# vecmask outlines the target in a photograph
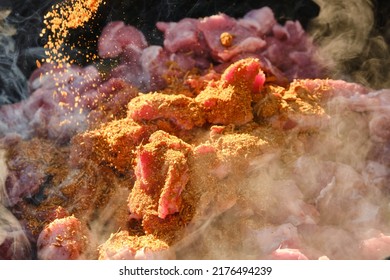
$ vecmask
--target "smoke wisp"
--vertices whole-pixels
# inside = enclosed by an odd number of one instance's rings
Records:
[[[310,22],[308,29],[320,49],[320,56],[328,60],[331,78],[337,78],[357,82],[376,89],[390,87],[390,53],[388,42],[386,42],[386,34],[378,27],[378,23],[380,14],[376,9],[380,9],[380,1],[374,2],[367,0],[356,0],[341,1],[333,0],[329,1],[321,0],[314,1],[320,6],[320,12],[319,16]]]

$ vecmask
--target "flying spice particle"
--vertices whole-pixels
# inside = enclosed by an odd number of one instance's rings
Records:
[[[106,3],[101,0],[68,0],[52,7],[52,10],[47,13],[44,17],[44,22],[45,27],[41,32],[40,36],[42,37],[47,34],[47,42],[44,47],[48,50],[46,52],[47,58],[42,62],[52,63],[56,64],[60,67],[69,64],[73,63],[69,55],[64,55],[64,51],[65,47],[69,47],[70,49],[74,49],[75,45],[67,45],[66,39],[71,29],[75,29],[81,27],[90,20],[94,18],[100,5]],[[91,60],[95,58],[93,55],[89,55]]]

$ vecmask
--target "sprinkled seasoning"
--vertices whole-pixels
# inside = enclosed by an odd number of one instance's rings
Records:
[[[102,0],[68,0],[52,7],[52,10],[45,15],[44,20],[45,27],[41,32],[40,36],[42,37],[47,35],[47,42],[45,45],[47,58],[43,61],[49,63],[56,63],[60,67],[64,65],[73,63],[69,55],[64,55],[64,48],[69,47],[72,51],[76,46],[73,44],[69,45],[66,39],[69,34],[70,29],[75,29],[83,26],[85,23],[94,18],[100,5],[106,3]],[[89,59],[91,60],[95,59],[95,55],[89,55]]]

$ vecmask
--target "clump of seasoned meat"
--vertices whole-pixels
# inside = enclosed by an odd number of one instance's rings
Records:
[[[137,216],[142,217],[148,214],[157,216],[162,219],[179,211],[181,206],[181,194],[188,182],[189,178],[189,169],[187,161],[187,156],[191,151],[191,146],[178,138],[162,131],[156,131],[149,139],[149,143],[144,145],[139,146],[136,159],[135,172],[137,179],[129,197],[129,208],[131,213]]]
[[[264,94],[258,101],[254,107],[256,117],[261,121],[270,123],[273,127],[286,130],[297,128],[301,130],[307,130],[326,126],[329,117],[320,103],[323,97],[323,92],[310,90],[305,84],[305,82],[296,80],[288,88],[272,85],[266,86],[262,93]],[[326,82],[318,80],[319,86],[326,87]]]
[[[205,122],[205,118],[204,113],[193,98],[188,97],[181,94],[177,95],[171,95],[155,92],[157,93],[152,93],[141,95],[133,99],[128,105],[128,116],[138,122],[157,120],[166,120],[174,124],[179,129],[189,130],[196,126],[202,126]]]
[[[171,122],[179,129],[189,130],[195,127],[201,127],[206,121],[211,124],[232,124],[241,125],[249,122],[253,119],[252,103],[259,95],[265,81],[265,77],[260,68],[260,62],[256,59],[244,59],[233,64],[225,70],[219,81],[210,81],[208,85],[194,98],[188,97],[181,94],[175,95],[160,93],[153,93],[137,97],[131,100],[128,106],[128,116],[138,122],[157,120],[165,120]]]
[[[196,202],[197,208],[195,212],[194,223],[221,214],[236,204],[240,190],[244,186],[240,184],[240,177],[246,172],[249,160],[254,158],[267,149],[268,143],[265,141],[249,134],[229,133],[228,134],[215,136],[194,148],[194,154],[191,163],[191,177],[190,181],[191,189],[196,195]]]
[[[167,259],[174,259],[175,255],[167,243],[158,239],[151,235],[132,236],[126,231],[122,231],[112,234],[108,240],[98,248],[100,260],[142,260],[146,259],[150,260]]]
[[[135,149],[144,139],[149,137],[156,129],[156,127],[151,125],[141,125],[129,118],[123,118],[125,119],[114,120],[102,125],[98,128],[81,133],[72,138],[72,148],[70,156],[70,160],[74,166],[80,166],[91,160],[97,164],[104,164],[115,169],[116,170],[123,173],[129,172],[132,168],[132,164],[134,157],[133,152],[134,154]]]
[[[242,125],[249,122],[253,119],[252,103],[254,99],[252,93],[259,93],[264,83],[265,79],[263,72],[260,69],[260,64],[258,60],[254,59],[245,59],[237,62],[228,67],[224,72],[220,80],[214,83],[210,83],[195,99],[200,105],[205,112],[208,122],[212,124],[229,124]]]

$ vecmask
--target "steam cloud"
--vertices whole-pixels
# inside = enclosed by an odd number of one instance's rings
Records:
[[[12,36],[16,34],[16,30],[5,21],[11,11],[9,10],[0,10],[0,104],[7,104],[12,103],[26,96],[27,92],[26,78],[20,70],[17,65],[18,53]]]
[[[377,89],[390,87],[390,71],[388,71],[390,64],[390,51],[385,39],[376,27],[378,19],[374,13],[374,3],[369,0],[349,0],[345,1],[329,0],[314,0],[320,7],[321,11],[318,17],[310,23],[309,30],[317,44],[320,46],[321,57],[327,58],[331,71],[331,77],[357,82]]]

